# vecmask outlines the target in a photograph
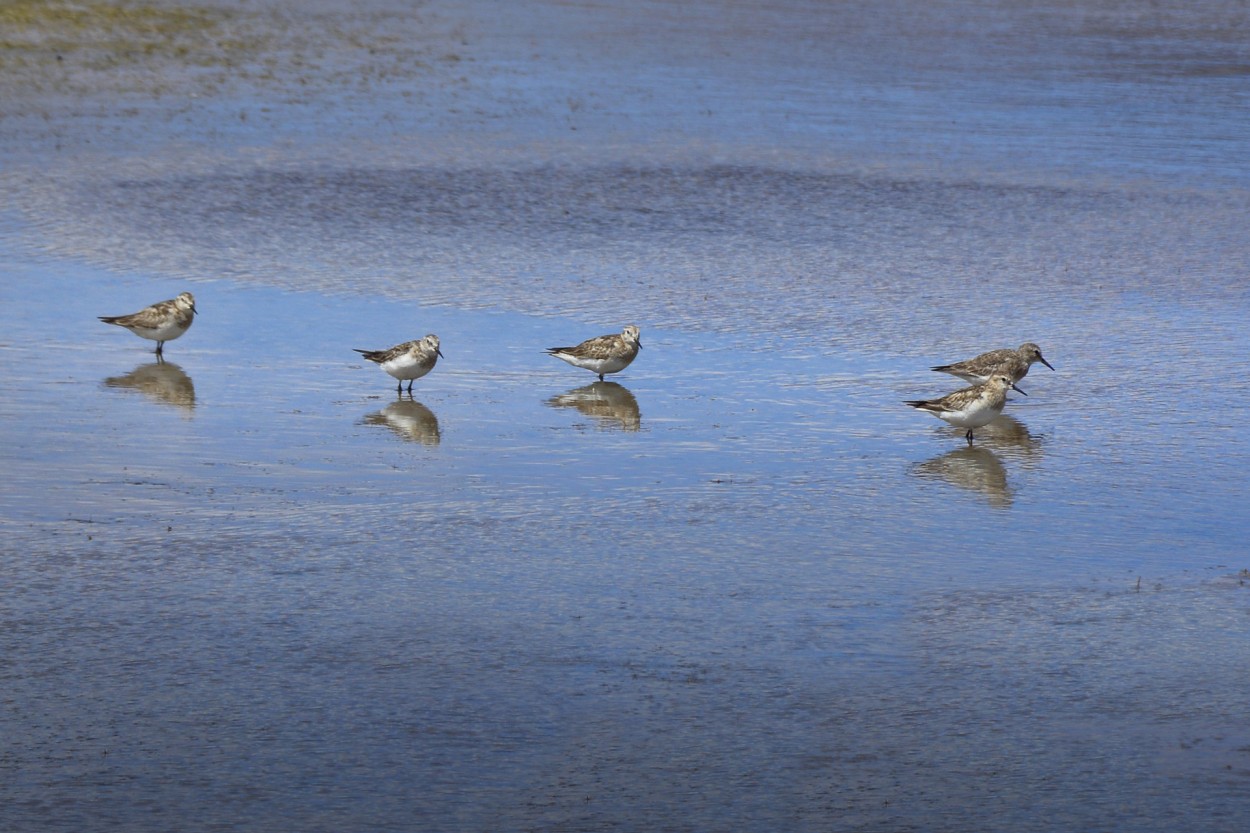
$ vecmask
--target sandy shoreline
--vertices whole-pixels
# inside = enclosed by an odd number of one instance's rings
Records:
[[[0,92],[6,103],[0,118],[0,138],[7,154],[88,150],[132,153],[155,141],[219,142],[226,135],[241,141],[256,131],[280,131],[302,110],[326,119],[325,102],[380,95],[393,82],[409,86],[437,72],[440,63],[456,63],[455,41],[420,4],[368,3],[343,11],[341,4],[276,0],[259,4],[214,0],[192,4],[159,0],[137,4],[96,0],[84,3],[10,3],[3,12],[9,38],[0,52]],[[244,103],[215,115],[212,108],[232,99]]]

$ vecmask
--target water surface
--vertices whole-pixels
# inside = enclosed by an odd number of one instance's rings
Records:
[[[1246,594],[1246,335],[1245,10],[1233,3],[1139,9],[1118,5],[896,3],[434,4],[337,21],[344,27],[412,26],[413,48],[444,56],[342,95],[337,51],[298,80],[246,80],[183,110],[157,96],[141,111],[54,111],[47,121],[6,119],[0,310],[4,487],[0,491],[1,826],[24,830],[1241,830],[1247,817],[1250,738],[1242,724],[1250,606]],[[1058,370],[1035,366],[1001,419],[966,445],[961,433],[900,404],[959,386],[928,366],[1034,340]],[[195,291],[200,318],[158,366],[141,340],[95,321],[185,290]],[[603,384],[541,351],[632,323],[642,326],[644,351],[626,372]],[[446,358],[405,396],[350,349],[381,347],[437,332]]]

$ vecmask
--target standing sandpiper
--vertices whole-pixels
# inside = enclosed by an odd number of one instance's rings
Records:
[[[366,359],[380,365],[383,370],[398,380],[397,392],[402,392],[403,388],[402,381],[408,380],[408,392],[411,393],[413,381],[429,373],[434,367],[439,357],[444,356],[441,352],[439,339],[436,335],[430,334],[421,339],[406,342],[381,351],[372,351],[352,348]]]
[[[1009,375],[999,373],[992,376],[986,382],[956,391],[937,399],[906,401],[909,406],[930,413],[956,427],[967,429],[965,436],[969,445],[973,443],[973,430],[989,423],[1002,413],[1006,400],[1007,390],[1015,387]]]
[[[155,353],[159,358],[163,355],[163,343],[177,338],[184,334],[192,324],[196,310],[194,298],[190,292],[182,292],[176,298],[159,302],[129,315],[98,317],[103,322],[123,327],[142,338],[157,341]]]
[[[971,383],[983,383],[996,373],[1009,374],[1014,384],[1025,377],[1033,363],[1041,362],[1053,371],[1054,367],[1047,362],[1037,344],[1028,342],[1015,349],[1005,348],[986,352],[971,359],[947,365],[933,366],[932,370],[951,374]],[[1024,394],[1022,390],[1016,388],[1017,392]]]
[[[547,353],[572,365],[596,373],[602,382],[605,374],[620,372],[635,359],[641,347],[639,327],[631,324],[624,327],[620,334],[609,334],[589,339],[573,347],[555,347],[547,349]]]

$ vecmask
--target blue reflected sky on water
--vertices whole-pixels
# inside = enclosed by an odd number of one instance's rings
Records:
[[[902,398],[959,387],[926,366],[951,357],[823,356],[759,348],[717,335],[648,329],[639,361],[618,379],[635,412],[607,419],[550,403],[593,382],[541,354],[567,328],[590,334],[578,321],[404,306],[384,301],[207,284],[199,288],[200,318],[189,335],[169,345],[167,358],[187,376],[194,404],[155,400],[116,381],[151,360],[142,342],[117,329],[89,330],[89,354],[57,378],[64,346],[40,347],[35,334],[15,341],[32,403],[9,405],[13,430],[28,438],[16,466],[36,482],[60,464],[67,497],[92,503],[101,484],[80,474],[83,465],[114,472],[151,443],[167,443],[166,466],[193,456],[201,463],[178,477],[200,482],[181,495],[197,507],[209,488],[240,489],[238,515],[269,517],[269,500],[314,499],[314,506],[287,510],[313,518],[326,486],[346,502],[380,503],[355,523],[368,526],[393,509],[392,478],[411,490],[414,476],[431,480],[421,499],[424,515],[499,513],[502,518],[561,517],[625,535],[671,512],[685,520],[664,534],[672,542],[718,541],[714,548],[759,547],[763,551],[819,545],[842,556],[909,564],[938,557],[945,571],[978,575],[987,568],[1044,582],[1067,581],[1074,566],[1086,575],[1135,570],[1166,574],[1192,567],[1233,566],[1240,551],[1239,498],[1244,448],[1230,419],[1187,419],[1187,434],[1175,435],[1172,421],[1118,408],[1117,392],[1136,383],[1075,382],[1054,351],[1057,373],[1037,365],[1007,408],[1010,419],[989,428],[970,452],[958,431],[901,405]],[[395,399],[387,376],[355,359],[349,346],[377,347],[379,329],[391,342],[438,331],[448,355],[415,396],[438,422],[438,443],[413,445],[368,423]],[[76,308],[107,303],[114,291],[99,274],[73,279]],[[49,424],[35,402],[55,402],[67,393],[83,399],[82,407]],[[26,520],[65,521],[66,509],[16,503],[11,511]],[[1176,500],[1181,483],[1204,494],[1201,501]],[[277,478],[271,490],[248,496],[259,476]],[[14,307],[39,308],[37,297],[14,297]],[[952,544],[964,549],[956,560],[940,554]],[[1097,401],[1078,406],[1083,391],[1092,391]],[[100,430],[118,439],[100,448]]]
[[[973,450],[956,431],[901,406],[902,397],[947,385],[916,364],[879,356],[838,359],[752,350],[722,337],[647,330],[640,360],[619,378],[638,414],[610,420],[550,404],[592,379],[543,356],[540,348],[575,321],[397,306],[391,302],[209,284],[198,288],[202,320],[167,353],[194,386],[194,407],[108,384],[149,359],[140,340],[106,327],[91,330],[83,366],[48,383],[65,352],[23,337],[23,372],[7,422],[15,442],[5,509],[11,543],[40,550],[53,540],[63,557],[93,559],[116,549],[170,570],[171,589],[223,573],[291,605],[280,576],[333,574],[359,606],[361,592],[397,603],[389,577],[402,576],[410,613],[433,603],[450,618],[464,604],[481,627],[548,616],[550,604],[581,609],[592,599],[627,597],[663,619],[670,606],[694,606],[688,627],[704,628],[714,599],[766,596],[785,622],[811,613],[810,599],[858,611],[847,661],[895,655],[896,619],[931,594],[1027,592],[1103,584],[1116,593],[1185,575],[1212,578],[1240,570],[1239,464],[1188,445],[1126,443],[1119,435],[1152,436],[1164,428],[1125,418],[1113,407],[1072,426],[1052,402],[1065,370],[1030,374],[1030,397],[1009,405],[1013,421],[988,429]],[[388,377],[341,350],[360,341],[363,322],[407,336],[412,318],[443,337],[447,357],[415,395],[438,424],[438,443],[414,441],[369,421],[396,401]],[[119,290],[98,273],[79,271],[65,278],[76,290],[73,306],[91,312]],[[451,585],[446,599],[409,584],[432,571]],[[316,330],[273,325],[287,317],[319,320]],[[1181,483],[1203,489],[1202,501],[1176,500]],[[31,500],[52,484],[56,501]],[[760,621],[763,636],[779,625]]]

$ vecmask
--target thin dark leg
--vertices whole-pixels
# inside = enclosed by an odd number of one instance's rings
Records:
[[[600,373],[598,376],[599,381],[604,381],[604,374]]]
[[[159,356],[163,355],[163,341],[158,341],[158,344],[155,353],[158,357]]]
[[[401,394],[403,389],[402,382],[402,380],[397,382],[397,394]]]
[[[969,429],[966,433],[966,437],[968,445],[972,446],[973,442],[973,430]]]
[[[408,391],[411,395],[414,380],[410,380],[409,384],[407,388],[407,393]]]

